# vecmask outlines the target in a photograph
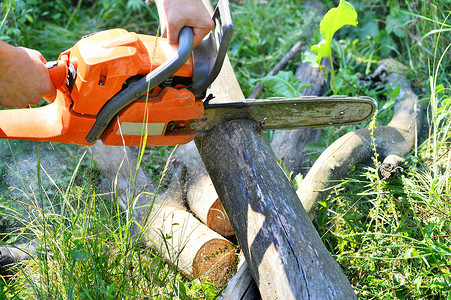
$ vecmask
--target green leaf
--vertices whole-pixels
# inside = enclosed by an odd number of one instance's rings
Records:
[[[436,86],[435,89],[435,93],[438,94],[444,95],[445,93],[445,88],[443,84],[440,84]]]
[[[83,249],[73,249],[69,251],[73,260],[81,262],[85,261],[91,258],[91,254]]]
[[[299,79],[291,72],[281,71],[277,75],[273,76],[268,76],[257,80],[264,84],[266,88],[276,96],[283,97],[298,97],[302,96],[301,90],[312,85],[306,85],[301,83]]]
[[[432,248],[438,252],[445,255],[451,255],[451,248],[450,248],[443,244],[439,242],[435,241],[432,245]]]
[[[392,91],[390,95],[391,100],[392,99],[396,99],[394,98],[398,97],[399,94],[401,90],[401,86],[398,84],[397,88]]]
[[[320,32],[323,39],[320,43],[311,47],[311,49],[317,56],[316,60],[318,64],[323,57],[331,57],[331,45],[332,39],[336,31],[346,25],[357,26],[357,13],[352,5],[346,1],[340,0],[339,6],[335,8],[330,9],[323,18],[320,24]]]
[[[319,67],[319,65],[316,61],[317,56],[310,50],[306,50],[302,55],[302,61],[305,62],[309,63],[312,67],[317,68]]]

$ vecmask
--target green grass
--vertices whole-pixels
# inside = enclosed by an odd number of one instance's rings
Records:
[[[175,299],[213,299],[219,290],[211,284],[195,280],[191,281],[178,274],[175,265],[168,264],[158,254],[143,248],[139,240],[134,237],[132,231],[133,221],[123,213],[115,195],[111,193],[104,194],[95,192],[101,190],[96,181],[97,171],[93,168],[92,159],[86,152],[73,154],[72,159],[76,159],[75,164],[66,163],[72,169],[71,177],[59,184],[53,182],[56,192],[49,194],[46,180],[53,178],[46,170],[50,162],[48,155],[38,159],[39,172],[37,178],[38,190],[23,188],[22,193],[10,198],[6,192],[7,202],[1,207],[3,216],[16,225],[4,233],[3,239],[9,244],[34,240],[38,240],[37,258],[19,265],[18,270],[13,279],[0,279],[0,298],[15,299]]]
[[[449,0],[420,1],[352,1],[359,15],[359,24],[339,31],[333,46],[335,65],[344,93],[375,96],[378,100],[380,111],[376,124],[386,124],[391,117],[390,91],[366,89],[359,86],[359,78],[370,75],[382,58],[394,57],[407,67],[406,73],[421,101],[425,116],[416,146],[403,164],[404,170],[399,178],[390,183],[379,182],[372,163],[355,167],[346,179],[339,183],[324,205],[314,223],[326,246],[340,264],[361,299],[451,299],[451,220],[451,177],[450,125],[451,21],[449,17],[451,6]],[[56,295],[61,299],[145,299],[213,299],[220,291],[209,284],[185,279],[156,253],[143,249],[133,241],[130,221],[118,208],[117,199],[111,194],[103,195],[101,176],[84,149],[56,145],[36,147],[34,143],[13,142],[0,145],[0,154],[4,160],[0,169],[2,226],[8,226],[2,237],[3,243],[11,244],[36,238],[41,241],[38,258],[22,265],[15,279],[0,281],[0,291],[10,299],[47,299]],[[2,3],[3,17],[0,29],[0,38],[11,43],[38,49],[49,59],[55,59],[61,51],[71,46],[83,35],[106,28],[121,27],[144,33],[157,33],[156,9],[141,6],[141,1],[69,1],[43,2],[28,0]],[[258,78],[264,77],[298,39],[306,42],[306,49],[317,42],[313,36],[321,17],[304,8],[302,1],[253,0],[232,4],[236,30],[229,55],[245,95],[250,94]],[[152,148],[146,150],[143,165],[152,177],[158,181],[171,148]],[[351,128],[331,128],[325,132],[320,142],[309,147],[313,160],[327,145]],[[294,72],[299,64],[300,54],[284,70]],[[337,1],[323,1],[326,9],[337,5]],[[42,161],[43,169],[35,167],[38,158]],[[17,174],[14,181],[7,176]],[[266,91],[261,97],[272,96]]]

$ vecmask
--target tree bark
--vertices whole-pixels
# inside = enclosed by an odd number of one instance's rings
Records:
[[[334,185],[335,180],[341,179],[355,165],[371,158],[374,154],[370,129],[365,128],[347,134],[338,139],[324,151],[314,164],[298,188],[297,194],[304,207],[312,219],[316,216],[318,202],[325,201],[330,192],[330,187]],[[409,83],[405,77],[392,72],[387,78],[387,82],[395,89],[400,84],[401,90],[395,101],[394,114],[388,126],[379,126],[375,128],[373,133],[377,151],[383,161],[379,173],[383,175],[384,179],[391,179],[399,169],[399,165],[415,144],[418,130],[420,126],[420,108],[417,96],[413,92]]]

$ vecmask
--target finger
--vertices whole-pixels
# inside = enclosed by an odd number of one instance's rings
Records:
[[[51,80],[48,70],[46,68],[44,77],[45,75],[46,79],[42,81],[42,88],[43,98],[48,101],[53,101],[56,97],[56,89],[52,81]]]
[[[178,44],[179,39],[179,35],[182,27],[178,26],[168,26],[167,33],[167,38],[169,43],[172,44]]]
[[[43,98],[47,101],[51,102],[55,100],[57,92],[56,93],[56,89],[53,89],[53,91],[49,93],[44,95]]]
[[[48,62],[46,60],[40,52],[36,50],[23,47],[19,47],[19,48],[24,50],[31,58],[36,58],[44,63]]]
[[[210,31],[209,29],[205,28],[193,28],[193,48],[195,48],[201,43],[203,39]]]

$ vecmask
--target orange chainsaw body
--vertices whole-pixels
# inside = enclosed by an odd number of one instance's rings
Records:
[[[57,65],[49,70],[51,79],[58,91],[53,103],[37,108],[0,110],[0,138],[5,138],[68,143],[84,145],[93,145],[85,138],[95,122],[97,114],[111,98],[122,90],[129,80],[144,76],[161,65],[176,53],[178,47],[168,43],[166,39],[129,32],[123,29],[113,29],[94,34],[82,39],[70,49],[61,53]],[[195,137],[193,122],[203,117],[203,105],[201,99],[195,99],[194,95],[181,84],[174,86],[158,86],[148,92],[148,94],[140,97],[117,114],[99,139],[108,145],[117,145],[140,146],[146,139],[146,145],[170,145],[186,143]],[[192,57],[172,76],[186,78],[188,82],[193,75]],[[70,91],[67,86],[66,81],[69,63],[76,69],[76,78]]]

